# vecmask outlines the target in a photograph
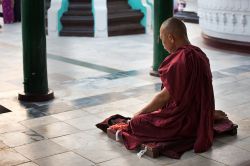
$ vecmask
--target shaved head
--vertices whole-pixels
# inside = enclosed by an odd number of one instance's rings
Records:
[[[161,31],[165,34],[166,32],[172,34],[174,37],[179,38],[187,38],[187,32],[185,24],[180,20],[176,18],[172,17],[168,19],[162,23],[161,27]]]
[[[180,47],[187,44],[190,44],[189,39],[188,41],[187,30],[185,24],[180,20],[176,18],[172,17],[163,22],[160,29],[160,38],[164,47],[167,51],[171,53],[173,52]]]

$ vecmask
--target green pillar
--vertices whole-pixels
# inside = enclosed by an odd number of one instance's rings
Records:
[[[169,55],[169,54],[164,48],[160,39],[160,28],[162,23],[168,18],[173,17],[173,0],[154,0],[154,48],[153,63],[152,70],[150,73],[150,75],[157,76],[159,76],[158,71],[158,69],[160,65],[165,58],[165,57]]]
[[[18,96],[18,99],[24,101],[46,101],[54,98],[53,92],[48,89],[47,71],[46,52],[46,46],[45,23],[45,13],[44,15],[45,4],[44,0],[22,0],[22,30],[23,52],[23,61],[24,83],[24,93],[20,93]]]

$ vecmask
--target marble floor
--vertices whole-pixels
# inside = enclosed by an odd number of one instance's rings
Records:
[[[117,113],[127,116],[131,116],[148,102],[160,88],[160,78],[150,76],[149,73],[153,57],[152,33],[141,35],[104,38],[87,38],[63,37],[47,36],[48,72],[49,88],[55,92],[55,100],[48,102],[25,103],[17,101],[17,96],[23,89],[21,24],[4,25],[0,32],[0,74],[0,104],[6,108],[6,112],[0,114],[0,166],[7,166],[11,165],[28,166],[140,166],[144,165],[149,166],[214,166],[235,165],[250,166],[250,56],[246,54],[220,50],[204,45],[201,36],[201,30],[197,24],[187,24],[188,32],[191,42],[202,48],[209,58],[214,78],[213,82],[217,109],[224,110],[233,121],[239,125],[238,136],[229,136],[216,138],[212,149],[205,153],[197,154],[192,151],[186,152],[179,161],[165,157],[154,159],[144,156],[140,160],[135,153],[128,151],[120,144],[107,138],[105,134],[98,130],[94,125],[106,117]]]

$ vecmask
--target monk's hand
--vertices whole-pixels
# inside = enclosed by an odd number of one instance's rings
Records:
[[[142,112],[140,111],[136,113],[135,113],[133,117],[133,118],[142,114]]]

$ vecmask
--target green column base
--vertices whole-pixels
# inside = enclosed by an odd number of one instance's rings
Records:
[[[48,101],[54,99],[54,92],[50,90],[47,94],[31,94],[19,93],[18,96],[18,100],[22,101],[31,102],[41,102]]]
[[[159,72],[152,69],[150,72],[150,74],[151,76],[160,77],[159,74]]]

